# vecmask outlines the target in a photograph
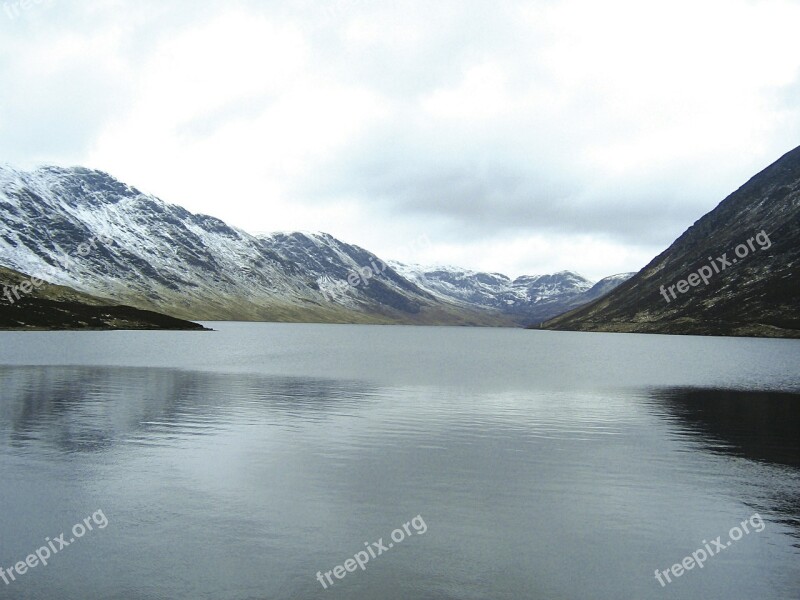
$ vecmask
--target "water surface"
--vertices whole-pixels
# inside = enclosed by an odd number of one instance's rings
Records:
[[[153,599],[280,599],[323,598],[442,599],[797,598],[800,594],[800,378],[798,341],[549,332],[494,329],[216,323],[216,332],[7,332],[0,336],[0,567],[9,568],[51,539],[101,509],[108,527],[97,528],[7,585],[0,579],[0,598]],[[757,513],[765,524],[662,588],[653,575],[664,570]],[[316,578],[383,538],[419,515],[426,525],[343,579],[325,589]]]

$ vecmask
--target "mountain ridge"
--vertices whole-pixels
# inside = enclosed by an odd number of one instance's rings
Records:
[[[467,303],[441,296],[402,275],[391,265],[365,249],[341,241],[326,233],[281,232],[253,235],[210,215],[196,214],[123,183],[104,172],[80,167],[67,168],[48,166],[29,172],[0,167],[0,257],[8,267],[86,292],[140,307],[192,320],[261,320],[360,323],[388,323],[521,326],[533,321],[532,315],[488,303]],[[348,283],[352,273],[364,272],[372,265],[386,265],[359,286]],[[100,238],[107,240],[85,255],[76,255],[76,249],[90,239]],[[63,257],[72,255],[71,269],[65,270]]]
[[[693,224],[667,248],[633,277],[599,300],[542,323],[542,328],[566,330],[781,337],[800,337],[800,163],[800,147],[788,152],[746,182]]]

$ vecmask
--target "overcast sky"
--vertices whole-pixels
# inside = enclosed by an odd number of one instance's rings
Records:
[[[172,203],[215,216],[253,233],[286,230],[325,231],[388,258],[427,264],[451,264],[514,275],[574,270],[591,278],[640,269],[700,217],[759,170],[800,143],[800,2],[721,0],[624,1],[310,0],[286,1],[0,0],[0,162],[27,169],[43,163],[95,167]]]

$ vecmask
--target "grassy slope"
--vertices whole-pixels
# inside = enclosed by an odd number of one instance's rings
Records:
[[[19,299],[11,289],[30,281],[29,276],[0,266],[0,329],[30,330],[35,329],[146,329],[203,330],[201,325],[155,312],[118,304],[108,300],[82,293],[67,287],[44,283],[27,294],[19,293]],[[13,302],[9,301],[4,292],[5,287],[9,289]]]

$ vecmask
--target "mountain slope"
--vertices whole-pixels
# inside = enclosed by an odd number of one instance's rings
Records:
[[[632,278],[601,299],[544,323],[545,329],[783,337],[800,337],[800,146],[755,176],[692,226],[667,249]]]
[[[0,264],[93,295],[186,319],[517,326],[540,321],[595,298],[591,281],[567,271],[551,275],[525,276],[512,281],[504,275],[480,273],[455,268],[425,269],[385,262],[362,248],[339,241],[328,234],[299,232],[252,235],[207,215],[194,214],[120,182],[105,173],[83,168],[44,167],[28,173],[0,166]],[[622,281],[612,277],[603,284],[606,290]]]
[[[349,285],[347,276],[382,261],[359,247],[345,244],[325,234],[296,233],[254,236],[207,215],[196,215],[126,185],[101,172],[80,168],[45,167],[29,173],[0,167],[0,264],[91,294],[188,319],[219,320],[235,319],[242,320],[493,325],[510,326],[514,321],[496,311],[454,305],[434,297],[388,268],[366,285]]]
[[[35,279],[16,271],[0,267],[0,329],[159,329],[182,330],[205,330],[202,325],[158,313],[115,304],[107,300],[91,296],[63,286],[57,286]]]

